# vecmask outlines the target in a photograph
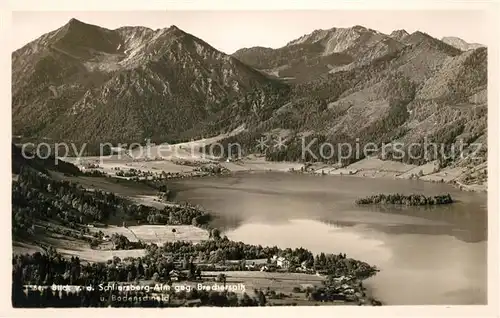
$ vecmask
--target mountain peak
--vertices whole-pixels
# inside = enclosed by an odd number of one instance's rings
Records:
[[[360,25],[356,25],[352,27],[352,29],[360,31],[364,31],[369,30],[365,27]]]
[[[66,24],[59,29],[59,30],[72,31],[86,32],[92,29],[105,30],[105,29],[96,25],[89,24],[81,21],[75,18],[71,18]]]
[[[450,56],[454,56],[459,55],[462,51],[453,46],[433,37],[426,33],[421,31],[416,31],[409,35],[404,37],[401,42],[407,45],[416,46],[423,48],[429,48],[436,49]]]
[[[69,24],[71,24],[84,23],[79,20],[75,18],[71,18],[68,23]]]
[[[415,31],[405,37],[404,42],[407,44],[420,44],[424,42],[426,42],[439,41],[439,40],[434,38],[428,34],[424,32],[420,31]]]
[[[302,36],[298,38],[287,43],[286,47],[287,46],[299,44],[310,44],[320,42],[328,42],[333,39],[335,39],[335,43],[343,38],[349,38],[353,39],[358,37],[362,34],[369,33],[375,34],[379,34],[377,30],[370,29],[360,25],[356,25],[351,27],[345,28],[338,28],[334,27],[329,29],[317,29],[310,33]]]
[[[75,18],[71,18],[66,24],[65,26],[71,27],[88,26],[89,24],[83,22]]]
[[[400,41],[405,37],[409,35],[409,34],[406,30],[402,29],[398,29],[400,30],[394,30],[389,36],[394,39]]]
[[[367,32],[375,34],[380,34],[380,32],[376,30],[359,25],[356,25],[350,28],[351,29],[357,32]]]

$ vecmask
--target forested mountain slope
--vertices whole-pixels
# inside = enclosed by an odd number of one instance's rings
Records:
[[[73,19],[62,27],[45,35],[14,52],[12,56],[12,87],[13,133],[18,135],[77,140],[138,140],[145,138],[172,138],[181,131],[198,124],[206,117],[222,108],[232,97],[261,86],[268,85],[271,81],[259,72],[230,56],[218,51],[205,42],[173,26],[169,28],[154,30],[142,27],[126,27],[110,30],[91,25]]]

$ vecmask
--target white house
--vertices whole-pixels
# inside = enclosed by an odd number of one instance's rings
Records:
[[[307,261],[303,261],[302,263],[301,261],[301,268],[304,270],[308,269],[307,268]]]
[[[181,276],[180,272],[174,269],[169,272],[170,279],[173,281],[179,281],[180,276]]]
[[[290,265],[290,261],[283,257],[278,257],[277,260],[277,266],[281,268],[288,268]]]

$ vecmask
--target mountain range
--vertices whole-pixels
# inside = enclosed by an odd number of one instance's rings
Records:
[[[242,48],[231,55],[220,52],[202,40],[173,26],[157,30],[141,27],[126,27],[110,30],[72,19],[66,25],[27,44],[12,54],[12,120],[13,134],[38,139],[46,138],[69,141],[138,141],[150,138],[157,142],[169,142],[225,133],[240,127],[242,132],[225,140],[236,140],[247,146],[244,150],[251,153],[255,138],[263,134],[276,134],[287,137],[289,148],[285,151],[268,151],[269,160],[298,160],[296,143],[300,136],[317,136],[335,142],[359,140],[363,143],[402,142],[420,142],[425,138],[450,146],[461,140],[487,144],[487,48],[467,43],[457,38],[438,39],[419,31],[410,34],[404,30],[396,30],[389,35],[361,26],[314,31],[276,49],[261,47]],[[471,168],[486,164],[487,149],[482,149],[480,160],[444,159],[446,165],[459,165]],[[413,163],[421,164],[439,158],[426,158]]]
[[[235,58],[218,51],[205,42],[173,26],[169,28],[154,30],[142,27],[125,27],[114,30],[109,30],[72,19],[66,25],[35,40],[13,53],[12,60],[13,130],[16,135],[32,136],[76,140],[139,140],[145,137],[166,138],[192,126],[218,110],[228,100],[241,93],[267,84],[268,80],[264,75]]]
[[[484,45],[477,43],[469,43],[457,37],[443,37],[441,40],[446,43],[455,47],[463,51],[467,51],[472,49],[476,49],[481,47],[485,47]]]

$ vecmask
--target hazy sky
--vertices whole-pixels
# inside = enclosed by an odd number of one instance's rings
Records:
[[[239,48],[255,46],[262,46],[275,48],[283,46],[288,42],[316,29],[328,29],[334,27],[347,27],[361,25],[387,34],[396,29],[405,29],[410,33],[419,30],[438,38],[445,36],[457,36],[469,42],[476,42],[489,45],[486,29],[487,25],[484,11],[458,10],[408,11],[356,11],[324,10],[322,11],[154,11],[114,12],[110,11],[88,12],[39,12],[14,12],[12,18],[12,50],[18,49],[30,41],[67,23],[73,17],[84,22],[101,26],[112,30],[122,26],[144,26],[157,29],[174,25],[202,39],[221,51],[232,53]]]

